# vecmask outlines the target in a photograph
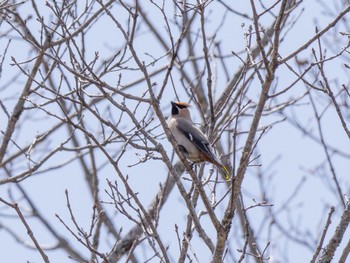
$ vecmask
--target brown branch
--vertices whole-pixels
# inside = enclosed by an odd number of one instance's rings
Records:
[[[335,210],[334,206],[332,206],[329,211],[325,226],[323,230],[322,234],[319,240],[319,243],[311,260],[310,259],[310,263],[312,263],[316,262],[316,260],[322,248],[323,243],[330,225],[331,223],[331,218]]]
[[[252,151],[254,145],[254,141],[265,104],[268,98],[268,94],[277,68],[277,62],[279,42],[279,36],[280,34],[282,21],[284,17],[284,13],[288,0],[283,0],[280,9],[278,17],[277,17],[274,29],[274,43],[271,61],[269,62],[265,62],[269,69],[267,72],[258,103],[246,141],[242,154],[236,177],[232,177],[231,183],[233,187],[229,202],[222,220],[222,224],[223,228],[222,231],[218,231],[217,237],[217,241],[213,258],[213,262],[221,262],[223,255],[225,246],[229,232],[230,232],[232,219],[236,208],[236,202],[241,192],[241,187]],[[259,34],[258,22],[255,22],[255,26],[256,34]],[[254,10],[254,5],[253,0],[251,1],[252,7]],[[254,20],[258,20],[257,15],[254,15]],[[260,49],[264,49],[261,43],[259,45]],[[263,57],[265,53],[261,50]]]
[[[338,263],[345,263],[347,262],[347,258],[350,253],[350,238],[347,244],[342,253]]]
[[[34,234],[26,220],[21,211],[19,208],[17,203],[13,203],[13,204],[6,201],[0,197],[0,202],[1,202],[14,209],[16,212],[21,221],[25,227],[27,231],[27,233],[33,242],[36,248],[40,254],[44,261],[44,262],[48,263],[50,262],[48,257],[44,252],[36,238]]]
[[[124,237],[117,241],[111,252],[109,253],[107,262],[113,263],[119,261],[121,257],[125,256],[129,253],[133,246],[133,244],[137,243],[139,237],[142,235],[143,231],[141,224],[136,224]],[[172,177],[168,177],[165,183],[156,195],[149,207],[147,213],[151,216],[152,220],[155,220],[156,210],[160,210],[166,202],[175,185],[175,182]],[[179,164],[174,166],[179,170],[179,173],[183,173],[183,169],[182,165]],[[144,222],[144,219],[139,220]]]
[[[314,36],[304,44],[296,50],[284,58],[280,60],[279,64],[283,64],[284,63],[292,58],[296,57],[300,52],[308,48],[312,43],[318,39],[323,35],[326,33],[340,21],[350,10],[350,5],[349,5],[341,12],[340,12],[338,16],[322,30],[320,31]]]
[[[347,199],[346,206],[346,207],[342,215],[339,223],[332,238],[329,241],[329,242],[323,250],[322,254],[319,260],[318,259],[318,263],[327,263],[332,261],[334,255],[337,248],[341,242],[343,238],[344,234],[348,227],[350,222],[350,201],[348,200]]]
[[[0,166],[4,158],[8,145],[15,130],[16,125],[22,112],[23,112],[24,104],[28,95],[30,94],[30,90],[32,86],[33,80],[35,77],[43,60],[44,55],[44,51],[41,51],[36,59],[35,63],[25,85],[19,98],[13,110],[13,112],[8,122],[7,126],[0,149]]]

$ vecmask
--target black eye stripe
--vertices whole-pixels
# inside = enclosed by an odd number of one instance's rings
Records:
[[[172,115],[176,115],[179,114],[179,110],[176,105],[175,107],[173,103],[172,107],[172,110],[171,111]]]

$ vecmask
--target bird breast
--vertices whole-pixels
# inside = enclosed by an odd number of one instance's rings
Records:
[[[198,148],[188,139],[182,131],[177,128],[178,124],[178,122],[175,118],[171,118],[169,122],[169,128],[178,144],[180,146],[180,150],[183,146],[184,149],[182,150],[184,154],[187,158],[193,162],[199,162],[203,161],[202,159],[202,155]]]

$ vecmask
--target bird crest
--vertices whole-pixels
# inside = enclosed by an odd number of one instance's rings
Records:
[[[187,103],[185,102],[173,102],[181,109],[182,108],[187,108],[191,106]]]

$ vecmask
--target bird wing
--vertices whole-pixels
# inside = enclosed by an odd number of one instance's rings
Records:
[[[201,151],[210,161],[218,167],[220,172],[224,175],[226,180],[230,180],[230,173],[227,167],[221,163],[221,162],[214,153],[210,145],[208,140],[201,130],[197,127],[187,120],[180,120],[178,119],[176,123],[178,130]]]
[[[190,122],[186,120],[178,120],[177,124],[177,128],[184,134],[186,138],[192,142],[198,149],[214,162],[220,164],[212,150],[208,140],[201,130],[195,126]]]

